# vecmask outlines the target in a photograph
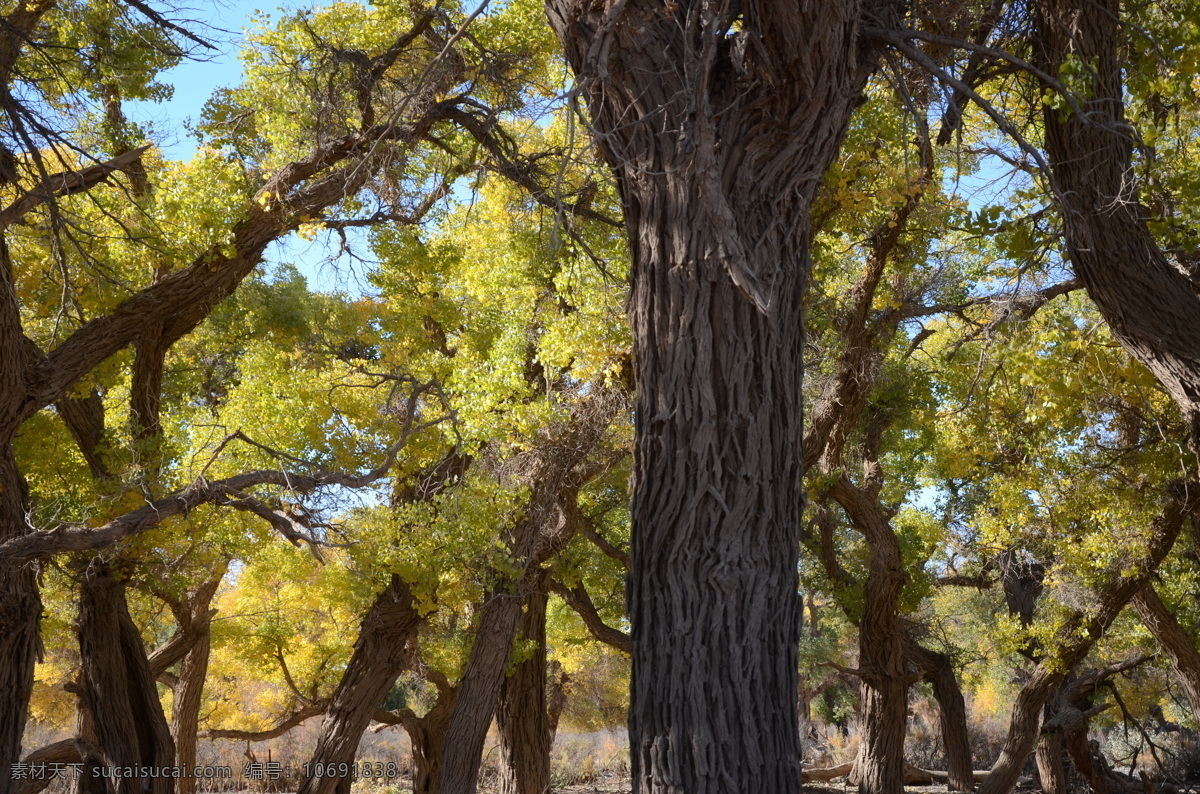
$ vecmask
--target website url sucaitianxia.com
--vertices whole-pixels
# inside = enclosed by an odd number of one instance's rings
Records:
[[[94,766],[88,767],[81,763],[18,763],[11,766],[10,775],[12,780],[50,780],[65,774],[83,775],[86,769],[88,775],[95,778],[125,779],[130,778],[169,778],[232,779],[235,770],[228,766],[211,766],[207,765],[154,767],[150,766],[136,766],[116,767]]]

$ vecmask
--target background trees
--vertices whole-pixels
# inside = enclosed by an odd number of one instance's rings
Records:
[[[1181,444],[1194,432],[1187,345],[1193,132],[1187,8],[1112,9],[1102,24],[1069,4],[897,8],[843,3],[791,16],[765,5],[549,7],[589,116],[559,99],[563,71],[537,5],[517,2],[494,10],[342,4],[287,15],[251,42],[244,85],[214,95],[198,128],[204,145],[189,163],[166,160],[123,115],[122,101],[161,94],[153,75],[203,43],[149,6],[21,2],[4,11],[4,284],[3,500],[1,770],[17,757],[26,716],[71,727],[73,742],[43,749],[93,765],[192,763],[197,735],[247,741],[319,721],[304,789],[341,792],[369,724],[402,726],[411,736],[416,790],[473,791],[488,724],[497,717],[506,792],[543,791],[549,775],[548,746],[572,676],[608,698],[625,676],[586,636],[633,655],[632,765],[641,790],[794,790],[802,772],[795,700],[834,722],[858,710],[856,780],[863,791],[895,791],[916,772],[901,758],[911,707],[929,687],[953,787],[968,788],[986,765],[985,790],[1006,792],[1035,746],[1046,790],[1062,791],[1070,767],[1094,788],[1128,785],[1086,742],[1087,726],[1104,724],[1103,691],[1129,720],[1188,719],[1146,681],[1198,683],[1191,637],[1196,462]],[[292,233],[330,241],[367,279],[348,293],[316,293],[289,267],[256,271],[268,243]],[[970,758],[971,718],[1000,690],[1017,705],[994,754]],[[1138,50],[1136,30],[1161,32],[1174,48]],[[629,448],[634,447],[634,503],[624,508]],[[616,176],[615,192],[596,165],[589,135]],[[1154,672],[1143,657],[1159,643],[1168,661]],[[1123,76],[1116,64],[1136,51],[1139,76]],[[619,697],[590,709],[595,716],[622,711]],[[632,332],[621,321],[631,277]],[[962,191],[1004,177],[1012,187]]]

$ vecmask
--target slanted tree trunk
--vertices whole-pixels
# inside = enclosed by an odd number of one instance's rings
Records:
[[[795,707],[799,631],[797,561],[801,505],[802,377],[802,295],[809,266],[810,205],[819,180],[836,154],[876,54],[861,47],[857,31],[864,4],[855,0],[820,3],[702,0],[677,6],[649,0],[547,0],[547,12],[589,107],[597,143],[615,173],[625,210],[633,267],[630,313],[634,336],[637,390],[629,610],[633,643],[630,733],[635,792],[796,792],[800,785],[800,754]],[[872,13],[885,18],[897,3],[870,3]]]
[[[542,589],[528,595],[518,628],[519,635],[535,645],[531,656],[517,664],[514,671],[504,682],[496,715],[500,739],[501,758],[499,788],[501,794],[548,794],[550,783],[550,733],[546,703],[546,613],[548,594]]]
[[[934,696],[939,708],[939,722],[947,759],[948,787],[954,791],[968,792],[974,790],[974,777],[964,697],[960,688],[949,656],[923,647],[910,638],[906,653],[919,669],[923,680],[932,686]]]
[[[1073,269],[1086,286],[1087,292],[1121,344],[1152,372],[1192,423],[1192,448],[1200,455],[1200,288],[1167,260],[1147,227],[1133,174],[1132,153],[1137,136],[1124,119],[1121,48],[1124,35],[1120,0],[1043,0],[1035,4],[1034,52],[1036,65],[1053,76],[1068,62],[1088,64],[1086,87],[1074,99],[1079,109],[1047,103],[1043,116],[1047,153],[1062,210],[1067,248]]]
[[[104,782],[116,794],[173,794],[175,781],[170,777],[141,774],[142,768],[157,769],[171,767],[174,762],[174,746],[158,695],[157,686],[138,629],[129,614],[125,596],[125,585],[113,578],[105,562],[93,558],[83,572],[80,594],[78,633],[81,661],[82,696],[95,732],[96,749],[106,768],[126,771],[125,776]]]
[[[579,526],[578,494],[580,486],[612,465],[605,460],[589,463],[589,458],[601,448],[608,426],[618,411],[625,407],[623,395],[614,390],[598,388],[575,409],[569,423],[545,440],[523,461],[524,475],[532,488],[525,514],[511,531],[510,555],[522,566],[522,573],[515,580],[501,581],[490,595],[481,615],[469,658],[459,682],[458,698],[447,731],[444,770],[440,786],[445,794],[475,794],[477,780],[483,747],[502,689],[525,594],[544,588],[542,565],[567,544]]]
[[[560,662],[554,660],[549,663],[547,695],[547,721],[549,733],[549,744],[552,749],[557,732],[561,716],[568,698],[567,687],[571,677],[563,670]]]
[[[388,585],[374,601],[363,620],[351,658],[326,712],[311,763],[313,772],[319,767],[339,769],[354,764],[360,739],[408,661],[409,645],[420,625],[422,619],[415,609],[411,592],[406,582],[393,574]],[[352,781],[350,776],[313,776],[302,779],[298,794],[348,794]]]
[[[1147,584],[1133,596],[1132,603],[1143,623],[1151,633],[1168,660],[1174,677],[1183,689],[1194,717],[1200,720],[1200,654],[1197,650],[1194,642],[1163,603],[1151,583]]]

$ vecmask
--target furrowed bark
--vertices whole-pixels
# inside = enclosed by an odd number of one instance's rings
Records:
[[[319,766],[353,765],[361,737],[398,677],[408,663],[409,645],[420,625],[421,619],[414,606],[412,595],[407,583],[394,574],[388,586],[375,600],[364,619],[351,659],[328,707],[311,763],[314,770]],[[349,794],[352,777],[314,776],[304,778],[299,788],[300,794]]]
[[[949,657],[921,646],[910,637],[906,646],[906,654],[919,669],[923,680],[932,685],[934,698],[938,702],[940,727],[947,760],[947,781],[949,789],[953,791],[969,792],[974,790],[974,776],[964,698]]]
[[[533,655],[519,663],[504,683],[496,716],[500,739],[501,758],[499,788],[500,794],[545,794],[550,788],[550,735],[546,699],[546,613],[548,594],[544,591],[535,591],[528,596],[518,628],[521,637],[535,644]]]
[[[157,686],[138,629],[129,614],[124,593],[125,584],[115,580],[103,562],[93,559],[84,571],[81,588],[78,633],[82,666],[82,696],[94,733],[98,758],[107,768],[129,770],[134,773],[111,781],[112,789],[117,794],[173,794],[173,778],[141,773],[142,769],[171,767],[174,762],[174,743],[158,697]]]
[[[1153,373],[1192,424],[1192,450],[1200,455],[1200,294],[1186,275],[1171,265],[1149,231],[1139,201],[1132,163],[1135,131],[1125,122],[1120,48],[1123,44],[1121,5],[1118,0],[1043,0],[1035,4],[1034,63],[1049,75],[1057,75],[1070,58],[1087,65],[1088,84],[1075,99],[1079,109],[1046,106],[1044,114],[1046,149],[1062,211],[1070,262],[1089,295],[1121,344]]]
[[[633,265],[630,311],[635,341],[637,396],[629,606],[634,654],[630,731],[635,792],[795,792],[800,786],[800,754],[794,700],[797,689],[797,557],[801,503],[802,375],[801,297],[809,265],[809,212],[817,183],[836,153],[875,56],[859,47],[857,29],[864,5],[854,0],[801,5],[751,0],[736,5],[707,0],[677,7],[645,0],[547,0],[547,13],[589,106],[597,142],[616,175],[625,210]],[[893,6],[880,1],[870,11],[887,17]]]
[[[873,495],[852,484],[843,472],[830,492],[851,518],[855,527],[867,538],[870,550],[867,578],[863,585],[864,600],[859,630],[859,663],[861,715],[861,746],[855,762],[854,776],[861,794],[902,794],[905,776],[904,740],[907,724],[908,688],[917,678],[908,670],[907,638],[900,619],[899,600],[904,586],[910,580],[905,571],[897,537]]]
[[[196,766],[199,720],[211,649],[211,601],[224,576],[227,563],[223,562],[218,570],[183,601],[171,606],[181,620],[187,622],[179,628],[194,638],[182,658],[178,675],[173,687],[173,699],[171,730],[175,745],[175,766],[191,770]],[[183,776],[178,781],[175,794],[195,794],[197,781],[193,776]],[[152,673],[155,667],[153,655],[150,660]]]
[[[1148,583],[1133,596],[1132,603],[1142,622],[1151,633],[1168,660],[1173,674],[1183,690],[1194,716],[1200,715],[1200,655],[1192,638],[1184,630],[1159,597],[1152,583]]]
[[[0,578],[0,792],[7,792],[11,784],[11,765],[18,762],[26,716],[26,707],[34,684],[34,665],[40,654],[39,620],[42,609],[36,578],[37,566],[31,561],[11,569]],[[10,445],[0,443],[0,542],[26,533],[26,486],[17,468]],[[20,705],[16,708],[3,708],[3,704]]]
[[[413,794],[439,794],[447,729],[457,700],[458,688],[450,685],[444,677],[439,675],[433,682],[439,692],[433,706],[423,717],[418,717],[409,709],[401,710],[399,719],[410,738],[413,756],[412,777]]]

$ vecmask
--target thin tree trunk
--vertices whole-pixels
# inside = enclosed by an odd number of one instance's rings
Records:
[[[177,784],[177,794],[192,794],[196,791],[197,781],[192,775],[197,759],[197,739],[203,691],[206,681],[211,645],[211,635],[206,630],[182,661],[177,684],[174,690],[174,702],[172,716],[172,732],[176,746],[175,764],[187,771]]]
[[[78,633],[82,667],[83,698],[95,731],[96,748],[106,768],[121,771],[125,775],[107,782],[117,794],[173,794],[175,780],[143,771],[172,767],[174,760],[174,746],[139,630],[129,615],[124,584],[114,579],[103,562],[94,558],[84,571],[80,594]]]
[[[1147,583],[1132,599],[1133,605],[1143,623],[1151,633],[1169,661],[1172,672],[1183,690],[1194,717],[1200,720],[1200,655],[1193,640],[1183,629],[1156,593],[1152,583]]]
[[[339,770],[353,765],[362,735],[408,661],[408,648],[420,625],[421,619],[414,606],[411,592],[407,584],[396,575],[392,575],[390,583],[376,599],[365,616],[350,661],[327,709],[310,767],[310,771]],[[314,775],[303,778],[298,794],[349,794],[352,777],[335,774],[318,776]]]
[[[447,730],[444,771],[440,785],[445,794],[475,794],[483,747],[502,689],[525,594],[544,588],[544,573],[541,566],[569,542],[579,525],[578,493],[580,486],[612,465],[604,460],[589,465],[589,458],[599,450],[611,420],[625,406],[623,395],[615,390],[599,388],[577,406],[568,424],[528,455],[525,476],[532,488],[526,512],[513,529],[510,553],[523,569],[515,581],[502,581],[491,594],[481,614],[468,662],[459,682],[457,702]]]
[[[194,643],[183,657],[174,690],[174,701],[171,726],[176,748],[176,765],[188,770],[177,784],[177,794],[194,794],[198,780],[190,775],[196,764],[196,750],[200,712],[203,701],[203,691],[206,683],[211,645],[211,622],[210,605],[225,572],[225,563],[220,570],[191,594],[183,605],[188,613],[189,624],[187,630],[196,634]]]
[[[546,613],[548,594],[543,589],[529,594],[518,629],[521,637],[534,644],[533,655],[519,663],[504,683],[496,716],[500,739],[501,758],[499,788],[501,794],[548,794],[550,783],[550,734],[546,698]]]
[[[30,564],[13,565],[0,558],[0,792],[8,794],[13,784],[10,776],[13,765],[20,761],[20,753],[29,701],[34,683],[34,667],[40,653],[39,625],[42,608],[36,576],[37,566]],[[15,462],[11,445],[7,440],[0,439],[0,543],[29,531],[26,524],[26,488]]]
[[[801,299],[809,264],[809,211],[816,186],[838,149],[875,55],[858,49],[859,3],[698,2],[674,9],[649,0],[547,0],[547,11],[590,110],[598,144],[616,175],[626,214],[633,266],[630,310],[634,336],[637,392],[629,605],[633,650],[630,738],[635,792],[793,794],[801,784],[796,708],[798,631],[797,562],[801,505],[802,345]]]
[[[560,662],[554,660],[549,663],[547,697],[547,715],[549,734],[549,742],[552,749],[562,713],[568,700],[567,687],[571,677],[563,670]]]
[[[859,661],[861,724],[861,745],[855,762],[854,779],[862,794],[902,794],[905,774],[904,741],[907,724],[908,688],[917,679],[909,673],[906,663],[910,643],[901,620],[899,602],[904,586],[909,580],[904,568],[898,540],[887,515],[879,505],[876,492],[854,485],[843,470],[828,492],[844,509],[856,529],[867,539],[870,552],[867,577],[863,584],[864,600],[859,628]]]

